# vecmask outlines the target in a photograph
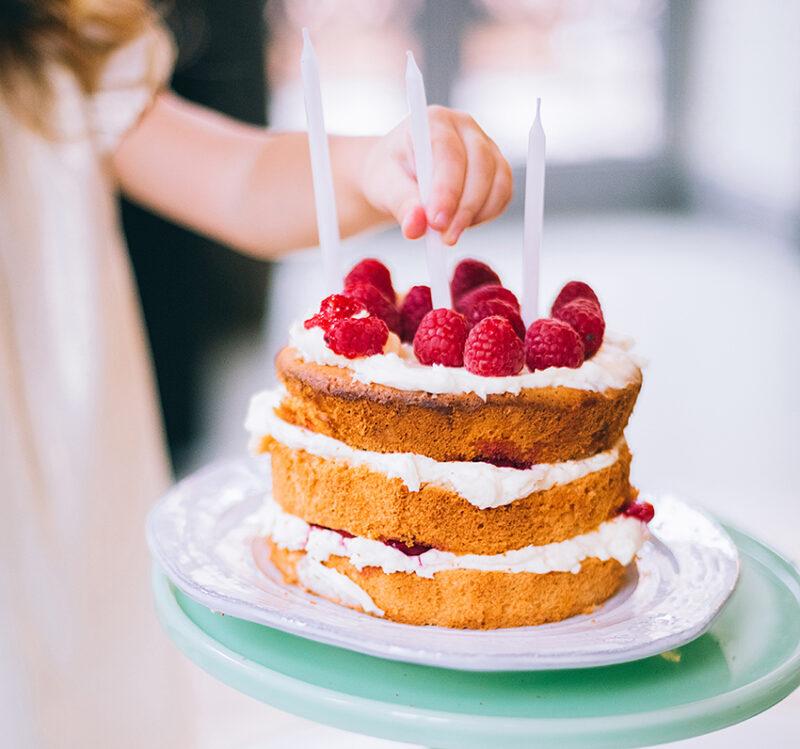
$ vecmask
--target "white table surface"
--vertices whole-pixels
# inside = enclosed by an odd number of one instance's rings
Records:
[[[697,500],[714,513],[766,541],[797,561],[800,557],[800,498],[796,478],[800,461],[800,249],[754,231],[687,216],[631,215],[547,218],[542,265],[542,297],[548,304],[562,283],[575,277],[591,283],[602,300],[608,328],[635,336],[638,352],[648,360],[644,387],[626,435],[634,453],[633,480],[645,491],[672,491]],[[207,374],[205,434],[190,462],[196,466],[213,457],[241,453],[247,441],[240,426],[249,394],[272,383],[272,356],[284,341],[288,325],[322,297],[317,253],[305,251],[283,262],[275,271],[265,339],[230,340],[218,350]],[[274,710],[217,684],[196,669],[196,685],[202,706],[200,749],[311,747],[359,749],[408,746],[330,729]],[[684,749],[735,749],[757,745],[777,749],[800,746],[800,690],[778,706],[741,725],[669,746]],[[489,259],[510,288],[519,286],[521,226],[509,220],[466,233],[457,254]],[[423,245],[405,242],[392,232],[353,240],[344,245],[352,258],[375,254],[389,261],[398,289],[424,282]]]

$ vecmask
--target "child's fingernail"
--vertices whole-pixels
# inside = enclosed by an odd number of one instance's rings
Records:
[[[417,238],[422,230],[419,225],[421,220],[424,226],[424,214],[421,208],[417,208],[408,212],[401,223],[401,229],[403,234],[408,238]]]
[[[446,227],[448,218],[446,213],[443,211],[439,211],[432,220],[432,224],[433,228],[438,229],[442,229]]]

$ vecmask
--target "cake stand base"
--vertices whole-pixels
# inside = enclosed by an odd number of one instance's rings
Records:
[[[591,669],[529,672],[465,672],[385,660],[314,642],[246,621],[214,613],[175,590],[158,568],[154,570],[153,581],[158,615],[170,636],[186,655],[215,678],[259,700],[296,715],[353,732],[447,749],[556,747],[577,749],[639,747],[692,737],[743,721],[774,705],[800,685],[800,572],[775,552],[742,532],[727,529],[739,548],[742,566],[739,584],[725,609],[705,635],[676,650],[635,662]]]

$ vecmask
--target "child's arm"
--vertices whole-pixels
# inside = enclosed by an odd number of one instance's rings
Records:
[[[122,141],[112,160],[121,186],[129,197],[176,221],[214,237],[237,248],[264,257],[318,242],[308,146],[305,133],[278,133],[244,125],[166,93],[160,95],[141,121]],[[419,204],[418,189],[412,174],[413,157],[406,122],[381,138],[331,137],[330,148],[340,228],[344,237],[394,218],[408,238],[418,238],[426,231],[426,216]],[[452,245],[466,227],[495,217],[504,210],[512,194],[511,170],[495,145],[469,116],[439,107],[430,107],[434,162],[434,188],[428,212],[431,226],[443,232],[444,240]]]

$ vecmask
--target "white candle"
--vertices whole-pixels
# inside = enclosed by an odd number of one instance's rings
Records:
[[[433,161],[425,91],[423,77],[415,61],[412,52],[407,51],[406,84],[407,97],[410,114],[411,131],[416,173],[422,205],[426,208],[430,198],[432,185],[432,167]],[[444,249],[439,233],[428,228],[425,236],[426,246],[426,256],[432,296],[433,308],[451,307],[450,294],[446,276]]]
[[[540,252],[542,235],[545,170],[545,137],[540,118],[540,106],[541,100],[537,98],[536,116],[529,134],[525,189],[522,306],[522,316],[526,325],[530,325],[539,316],[539,278]]]
[[[304,28],[301,64],[313,181],[319,241],[322,254],[324,279],[327,293],[333,293],[338,287],[340,282],[337,265],[340,254],[340,238],[327,134],[325,130],[317,59],[309,36],[308,29]]]

